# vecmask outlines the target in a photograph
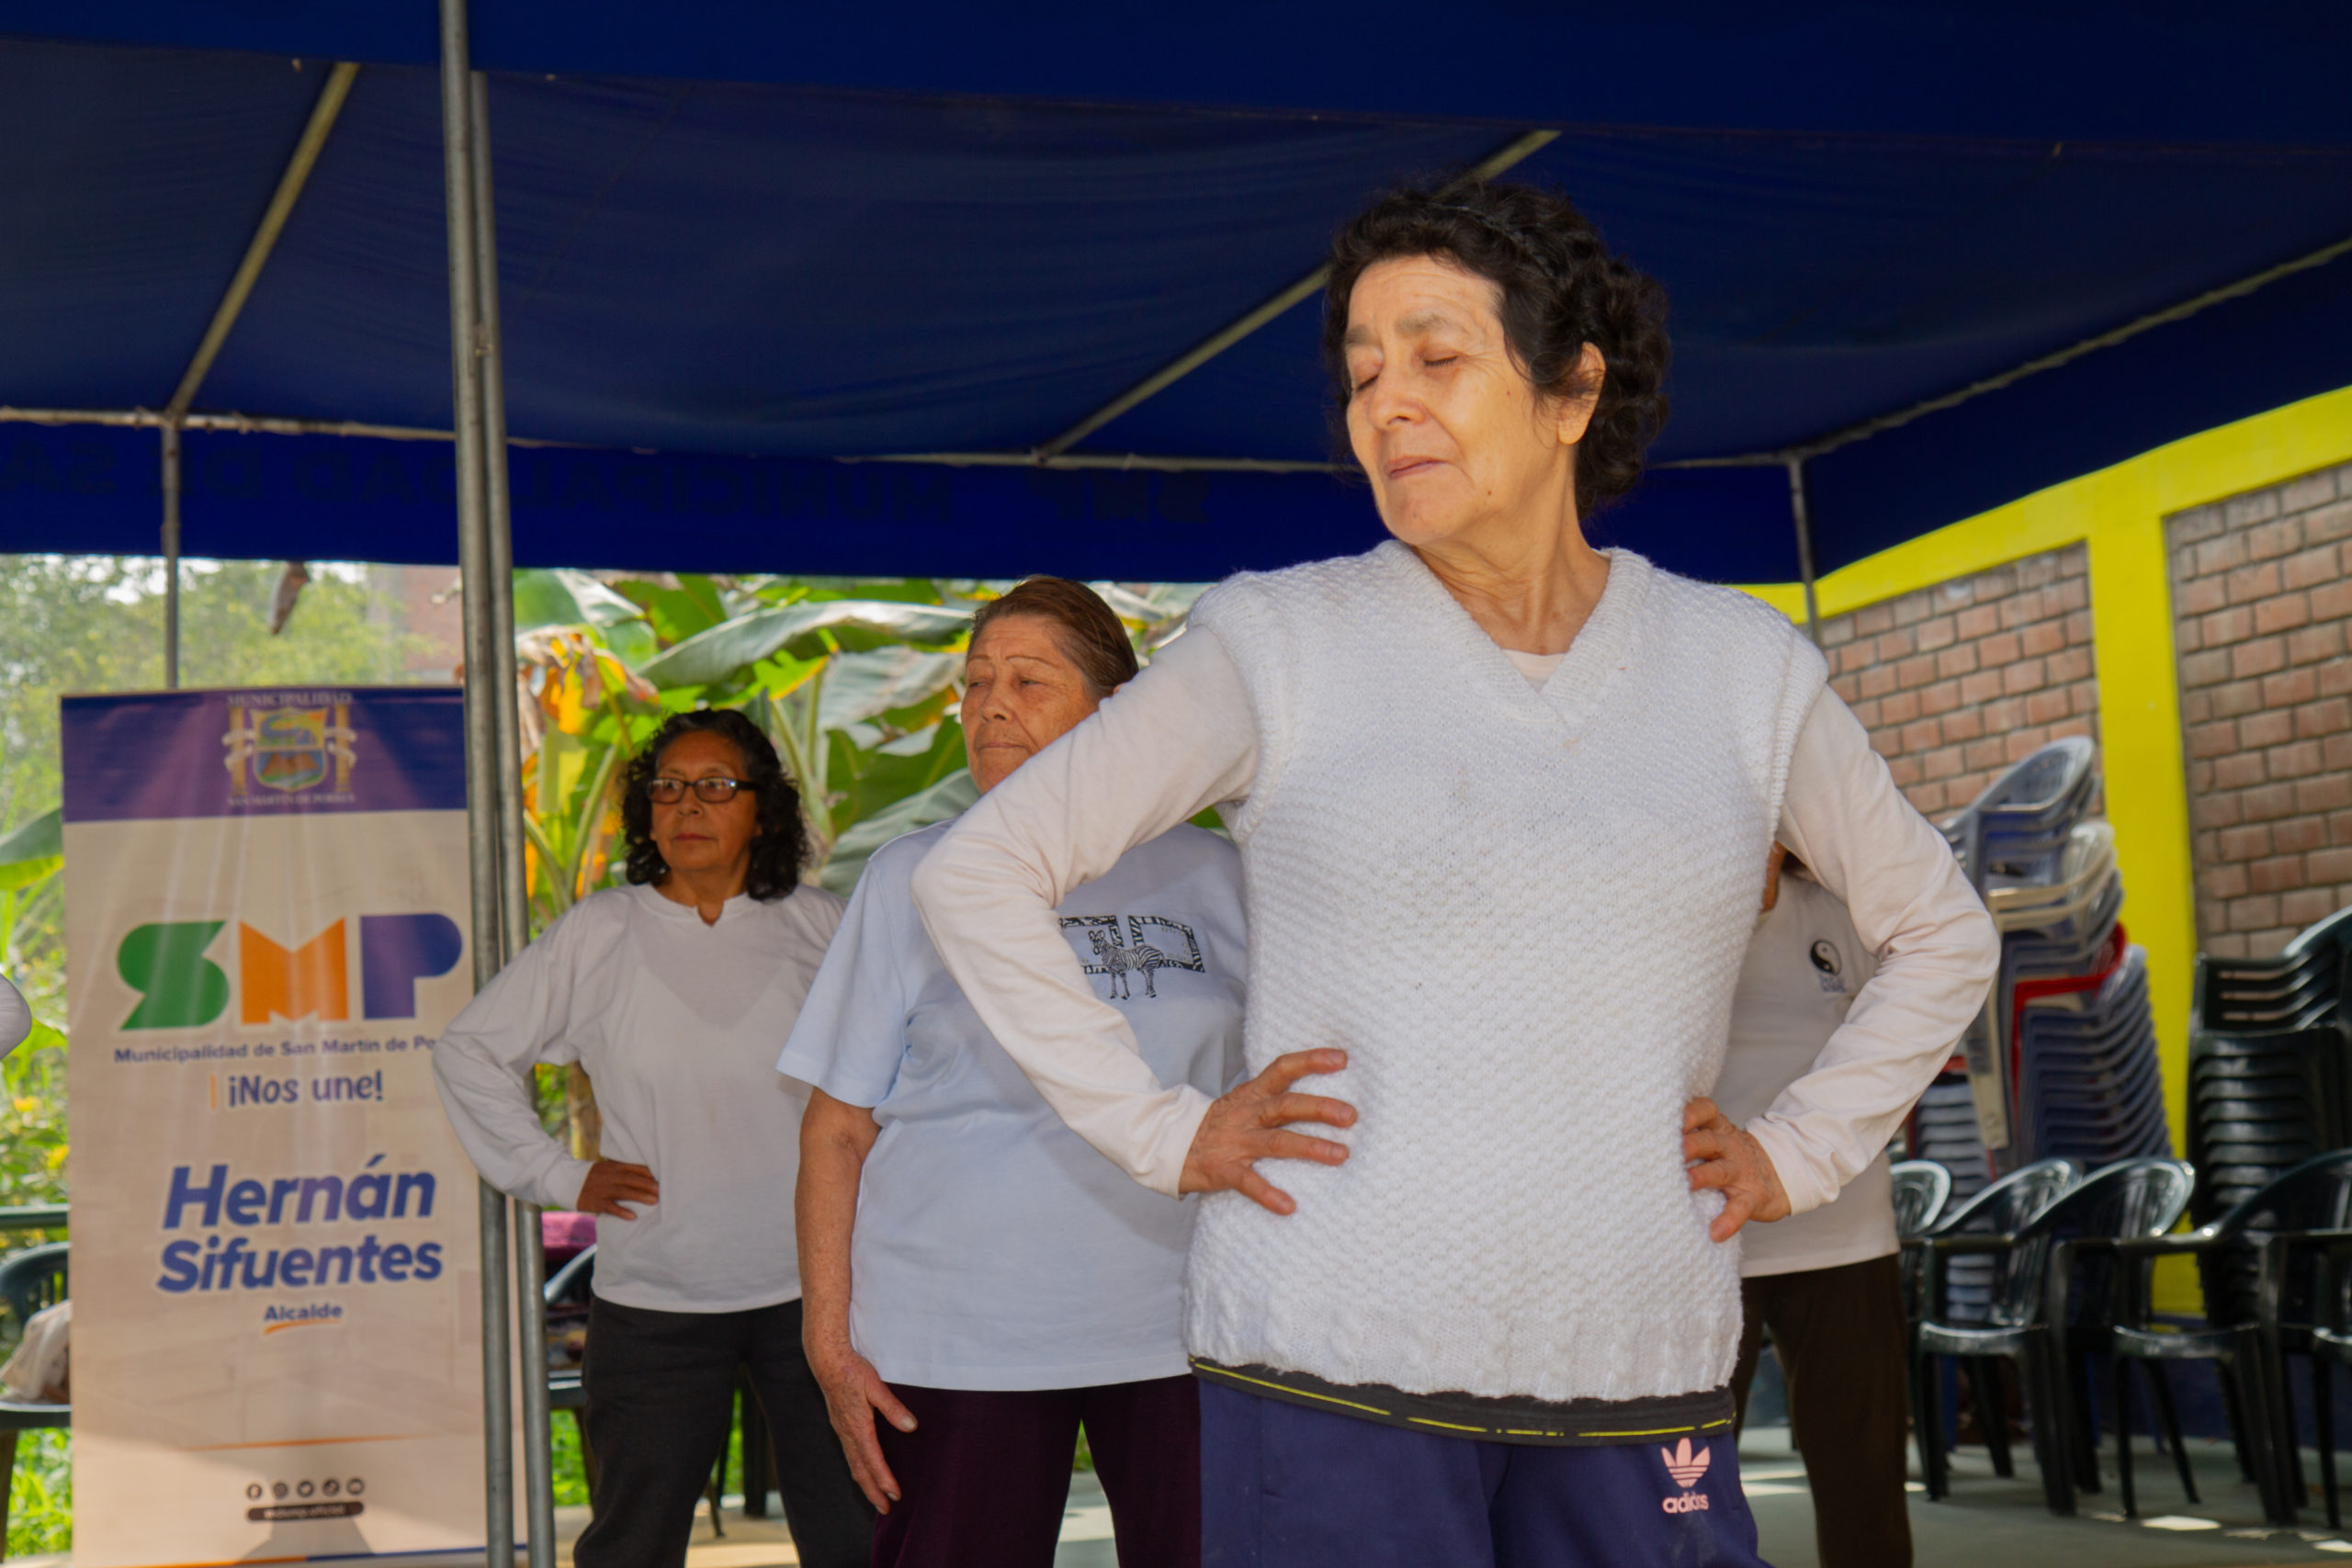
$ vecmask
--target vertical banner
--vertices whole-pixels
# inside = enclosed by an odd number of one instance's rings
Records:
[[[62,719],[71,1043],[75,1562],[84,1568],[317,1558],[480,1547],[483,1512],[476,1180],[435,1094],[429,1046],[471,993],[461,696],[453,689],[193,691],[64,700]]]

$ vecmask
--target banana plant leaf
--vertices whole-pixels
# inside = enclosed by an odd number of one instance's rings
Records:
[[[820,724],[826,730],[842,729],[895,711],[915,707],[948,687],[961,673],[964,660],[960,654],[931,652],[902,646],[871,652],[835,654],[828,664],[822,694]]]
[[[537,570],[520,570],[514,574],[514,625],[519,637],[539,630],[583,626],[596,629],[602,645],[632,669],[659,653],[661,642],[639,604],[584,572],[571,569]]]
[[[626,585],[631,598],[642,605],[646,617],[665,646],[681,643],[724,622],[747,605],[729,603],[730,592],[711,577],[695,574],[678,574],[675,588],[638,579]]]
[[[851,893],[873,852],[891,840],[958,815],[978,800],[979,792],[968,771],[960,769],[928,788],[906,797],[852,826],[841,835],[819,878],[823,886],[845,897]]]
[[[592,625],[602,628],[643,617],[641,607],[585,572],[571,569],[526,569],[514,573],[514,623],[518,633],[548,626]]]
[[[0,891],[14,890],[37,882],[57,871],[62,864],[62,808],[54,808],[31,819],[0,839]]]
[[[802,660],[829,651],[819,634],[831,630],[842,647],[868,650],[893,643],[912,643],[936,649],[956,640],[969,628],[969,612],[943,606],[873,601],[833,601],[797,604],[752,612],[721,622],[684,639],[639,666],[639,672],[659,688],[716,684],[780,649]]]

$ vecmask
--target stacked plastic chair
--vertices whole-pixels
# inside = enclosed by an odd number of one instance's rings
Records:
[[[1939,1164],[1951,1174],[1950,1204],[1956,1207],[1968,1203],[1993,1183],[1992,1165],[1986,1155],[1972,1089],[1965,1074],[1946,1073],[1925,1091],[1910,1122],[1911,1152],[1916,1159]],[[1956,1321],[1981,1322],[1992,1299],[1992,1264],[1989,1258],[1973,1255],[1953,1258],[1946,1267],[1947,1308]]]
[[[2352,994],[2345,971],[2352,960],[2352,910],[2347,908],[2304,931],[2276,958],[2261,960],[2199,959],[2188,1050],[2189,1155],[2201,1175],[2193,1212],[2201,1224],[2216,1218],[2277,1176],[2310,1156],[2352,1144],[2346,1100],[2352,1083]]]
[[[2071,736],[2041,748],[1996,780],[1967,808],[1943,824],[1943,830],[1980,886],[2047,884],[2077,824],[2085,818],[2097,789],[2093,743],[2086,738]]]
[[[2091,1170],[2124,1159],[2168,1155],[2171,1150],[2143,949],[2132,947],[2119,920],[2123,894],[2111,827],[2086,815],[2098,789],[2093,742],[2076,736],[2041,748],[2000,777],[1943,829],[1996,918],[2004,946],[1998,982],[1967,1044],[1971,1071],[1996,1082],[2008,1135],[1994,1164],[2007,1170],[2040,1158],[2066,1157]]]
[[[1973,1198],[1993,1179],[1971,1088],[1963,1074],[1946,1073],[1924,1093],[1912,1118],[1912,1152],[1916,1158],[1933,1161],[1946,1168],[1951,1175],[1951,1199],[1962,1203]]]

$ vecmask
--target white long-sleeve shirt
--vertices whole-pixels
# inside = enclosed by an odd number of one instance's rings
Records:
[[[800,1120],[808,1090],[775,1069],[842,912],[841,898],[806,886],[777,900],[728,899],[716,924],[647,886],[601,891],[570,910],[477,995],[433,1047],[436,1079],[458,1137],[483,1176],[504,1191],[552,1208],[574,1207],[590,1167],[541,1128],[528,1082],[534,1064],[582,1064],[595,1086],[603,1157],[649,1167],[661,1196],[631,1220],[600,1217],[594,1292],[621,1305],[675,1312],[736,1312],[797,1299],[800,1292],[793,1218]]]
[[[974,807],[915,876],[915,899],[939,953],[983,1018],[1065,1122],[1141,1183],[1172,1194],[1210,1097],[1186,1084],[1163,1088],[1144,1062],[1125,1021],[1091,993],[1050,913],[1069,890],[1105,872],[1127,849],[1211,806],[1247,797],[1257,773],[1256,721],[1242,677],[1216,635],[1197,627],[1161,651],[1146,671]],[[1809,1071],[1747,1125],[1767,1152],[1797,1213],[1822,1206],[1875,1157],[1979,1008],[1998,949],[1993,926],[1942,837],[1903,797],[1858,720],[1834,693],[1824,691],[1803,727],[1793,753],[1778,836],[1844,904],[1881,964]]]

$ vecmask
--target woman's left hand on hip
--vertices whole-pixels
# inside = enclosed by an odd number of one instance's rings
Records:
[[[1356,1122],[1355,1108],[1333,1098],[1293,1092],[1292,1086],[1300,1077],[1334,1075],[1345,1069],[1349,1061],[1343,1050],[1325,1048],[1288,1054],[1276,1059],[1265,1070],[1213,1102],[1195,1133],[1179,1181],[1181,1193],[1236,1190],[1276,1214],[1295,1213],[1296,1201],[1258,1172],[1258,1162],[1267,1159],[1304,1159],[1336,1168],[1348,1158],[1348,1145],[1288,1130],[1293,1123],[1314,1122],[1346,1128]]]
[[[1711,1099],[1692,1099],[1685,1107],[1682,1139],[1690,1190],[1714,1189],[1724,1192],[1724,1206],[1710,1225],[1710,1237],[1718,1244],[1729,1240],[1749,1221],[1769,1222],[1787,1217],[1792,1209],[1769,1155],[1758,1140],[1722,1113]]]

